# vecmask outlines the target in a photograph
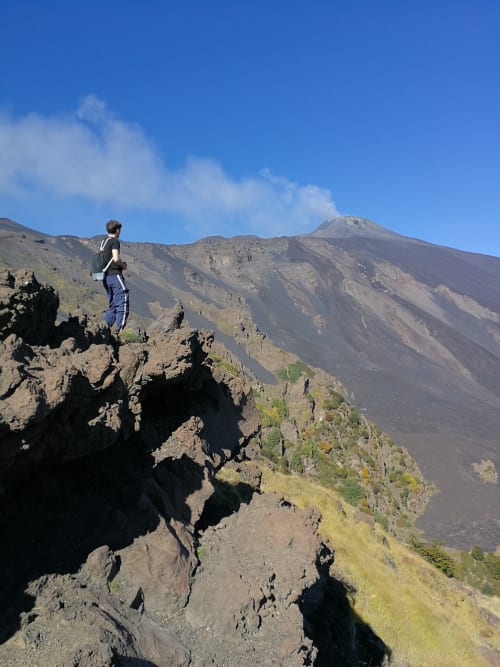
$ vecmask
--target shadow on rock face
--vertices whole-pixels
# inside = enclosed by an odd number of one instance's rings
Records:
[[[190,626],[191,648],[193,664],[227,664],[249,667],[259,664],[271,664],[283,667],[299,667],[304,665],[353,667],[386,665],[391,651],[352,610],[349,590],[329,574],[334,558],[331,546],[320,538],[317,531],[321,514],[312,508],[300,510],[276,494],[255,493],[245,502],[252,487],[246,484],[230,493],[227,484],[219,484],[216,492],[226,513],[217,523],[217,513],[207,511],[208,516],[203,515],[201,521],[207,523],[199,542],[200,564],[194,576],[190,597],[185,610],[185,617]],[[233,504],[239,506],[238,511],[228,513]]]
[[[238,511],[241,505],[249,503],[255,491],[253,487],[247,483],[241,482],[233,484],[217,479],[213,479],[214,492],[205,505],[204,511],[197,525],[197,529],[201,532],[210,526],[216,525],[224,518]]]
[[[106,544],[114,551],[126,548],[140,536],[154,531],[160,521],[179,520],[183,523],[189,523],[191,515],[190,508],[177,497],[171,499],[169,515],[165,507],[156,502],[144,502],[152,496],[151,488],[161,479],[161,486],[168,497],[170,491],[164,486],[165,480],[172,479],[171,492],[175,493],[175,473],[166,462],[153,469],[152,457],[132,445],[116,446],[104,452],[73,463],[66,464],[55,471],[42,471],[33,479],[20,481],[15,489],[4,498],[0,523],[0,532],[7,546],[0,551],[0,569],[4,573],[0,595],[0,641],[4,641],[19,628],[19,616],[22,611],[29,611],[34,600],[23,592],[27,583],[46,574],[64,574],[77,572],[92,551]],[[189,460],[190,476],[184,478],[184,492],[188,495],[200,487],[203,476],[200,466]],[[186,471],[186,463],[182,460],[181,464]]]
[[[0,592],[0,642],[7,641],[31,615],[37,600],[25,592],[29,582],[51,575],[64,575],[78,572],[95,550],[106,545],[115,553],[119,571],[117,579],[125,580],[129,586],[131,599],[124,602],[135,610],[139,592],[140,606],[155,613],[175,610],[183,606],[189,594],[189,578],[197,563],[193,542],[194,528],[212,491],[210,479],[229,452],[222,449],[225,439],[209,442],[203,437],[208,430],[215,438],[215,425],[222,413],[226,432],[234,434],[237,443],[242,434],[232,420],[241,420],[241,409],[225,397],[225,388],[210,379],[194,392],[180,386],[172,390],[159,386],[156,400],[147,394],[141,398],[150,405],[143,412],[140,430],[126,442],[119,440],[115,445],[79,460],[54,465],[53,456],[31,471],[31,476],[21,475],[7,482],[7,489],[2,498],[0,533],[7,548],[0,550],[0,567],[4,575]],[[46,438],[54,435],[46,422]]]
[[[361,619],[352,608],[351,599],[354,591],[348,589],[344,583],[328,575],[323,581],[319,581],[304,593],[299,603],[304,619],[304,633],[311,638],[318,651],[315,661],[315,667],[329,667],[333,664],[349,667],[354,666],[359,667],[363,666],[380,667],[387,665],[391,655],[391,650],[375,633],[370,626]]]

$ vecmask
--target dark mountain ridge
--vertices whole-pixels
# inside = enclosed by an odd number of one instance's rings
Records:
[[[210,326],[260,382],[272,381],[264,359],[258,357],[258,336],[268,336],[277,346],[295,354],[309,364],[337,376],[348,390],[350,400],[364,413],[409,447],[424,473],[442,490],[431,502],[420,524],[428,534],[458,546],[480,543],[486,549],[500,544],[500,488],[498,483],[485,483],[475,474],[473,465],[488,459],[498,471],[500,464],[499,420],[500,398],[500,259],[438,246],[396,234],[361,218],[342,218],[328,222],[307,236],[266,239],[255,237],[209,237],[189,245],[169,245],[123,242],[123,253],[128,260],[133,309],[142,317],[153,318],[156,308],[182,301],[190,326]],[[27,259],[38,277],[60,288],[71,282],[70,302],[86,311],[105,307],[101,287],[88,280],[88,268],[96,240],[49,236],[0,220],[0,259],[8,268],[25,268]]]

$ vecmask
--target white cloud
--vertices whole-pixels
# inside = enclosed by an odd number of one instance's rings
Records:
[[[202,233],[234,233],[235,225],[246,232],[266,235],[306,232],[337,213],[329,190],[310,185],[300,185],[264,169],[257,175],[239,179],[231,178],[215,160],[189,157],[182,168],[175,170],[168,169],[153,142],[148,139],[141,127],[121,120],[107,108],[107,104],[92,94],[82,100],[75,114],[51,117],[44,117],[34,113],[18,118],[5,114],[0,115],[0,194],[22,197],[45,192],[59,198],[84,198],[92,202],[116,205],[123,209],[139,209],[164,212],[182,218],[193,228]]]

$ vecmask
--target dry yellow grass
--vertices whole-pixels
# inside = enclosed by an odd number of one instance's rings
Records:
[[[393,651],[393,665],[410,663],[414,667],[484,667],[492,665],[481,652],[481,648],[496,652],[500,660],[500,631],[485,619],[484,609],[495,614],[495,601],[488,600],[450,579],[390,536],[379,525],[371,526],[354,518],[355,510],[341,501],[338,495],[295,475],[280,475],[263,467],[263,488],[265,492],[277,491],[299,507],[316,506],[322,513],[320,533],[331,542],[335,552],[334,575],[353,585],[356,590],[354,609],[372,628]]]

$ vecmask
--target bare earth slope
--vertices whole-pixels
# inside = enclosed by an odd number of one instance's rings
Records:
[[[482,480],[472,465],[489,460],[498,472],[500,465],[500,259],[433,245],[394,234],[369,221],[356,218],[342,218],[325,224],[309,236],[263,240],[255,237],[208,238],[187,246],[123,243],[123,252],[129,261],[129,282],[134,310],[143,317],[153,317],[159,305],[168,306],[181,299],[191,326],[210,326],[260,382],[274,381],[258,351],[258,336],[264,335],[310,364],[335,375],[349,389],[351,402],[409,448],[422,470],[440,488],[420,522],[427,533],[457,547],[478,544],[489,550],[500,543],[500,485]],[[104,307],[101,288],[88,279],[88,266],[97,241],[70,237],[50,237],[7,221],[0,221],[0,261],[10,268],[30,267],[39,278],[58,287],[70,285],[65,309],[81,307],[86,312]]]

